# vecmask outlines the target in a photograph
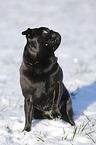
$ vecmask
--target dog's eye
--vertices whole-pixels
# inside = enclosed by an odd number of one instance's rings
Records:
[[[49,32],[49,30],[45,29],[47,30],[43,30],[43,34],[48,34]]]

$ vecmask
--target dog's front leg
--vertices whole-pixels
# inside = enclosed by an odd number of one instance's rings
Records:
[[[53,101],[52,110],[52,114],[53,118],[58,117],[62,116],[61,115],[59,109],[59,105],[58,107],[59,103],[60,91],[60,83],[58,82],[55,87],[53,94]]]
[[[33,105],[32,96],[30,95],[26,97],[25,100],[24,111],[25,109],[25,126],[24,130],[29,131],[31,131],[31,125],[32,119]]]

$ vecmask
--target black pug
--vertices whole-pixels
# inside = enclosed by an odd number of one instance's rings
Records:
[[[66,88],[62,82],[63,76],[62,70],[57,62],[57,58],[55,56],[54,52],[58,47],[59,46],[61,41],[61,37],[60,34],[54,31],[44,27],[39,27],[41,28],[30,29],[29,27],[26,31],[22,32],[22,35],[26,35],[27,41],[27,43],[24,49],[23,58],[23,60],[20,69],[20,82],[22,90],[22,93],[25,98],[24,111],[25,109],[25,126],[24,130],[29,131],[31,130],[31,125],[32,119],[51,119],[59,117],[68,122],[72,125],[76,125],[75,124],[73,120],[73,114],[72,103],[68,92]]]

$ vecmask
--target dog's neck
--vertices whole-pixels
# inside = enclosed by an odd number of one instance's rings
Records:
[[[42,64],[41,65],[47,62],[45,61],[37,61],[33,63],[28,60],[24,60],[25,65],[29,65],[33,67],[37,66],[38,64]],[[57,57],[52,56],[48,59],[52,62],[50,63],[53,63],[57,61]],[[48,61],[48,60],[47,59],[47,61]]]
[[[25,70],[22,70],[26,72],[25,73],[29,74],[33,74],[33,77],[39,76],[43,74],[44,75],[49,74],[47,73],[51,72],[55,65],[56,67],[58,65],[57,61],[57,57],[53,56],[55,57],[51,56],[46,63],[44,60],[42,63],[38,61],[37,61],[33,63],[32,63],[28,61],[23,59],[23,64],[21,65],[24,65],[23,69]]]

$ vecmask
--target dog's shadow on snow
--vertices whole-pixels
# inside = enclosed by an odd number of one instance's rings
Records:
[[[35,125],[42,121],[42,119],[41,119],[37,119],[32,121],[32,126],[37,126]]]
[[[74,118],[75,120],[81,115],[84,110],[85,110],[96,101],[96,81],[90,85],[86,86],[81,87],[83,88],[78,88],[76,91],[72,92],[71,91],[72,104],[74,112]]]

